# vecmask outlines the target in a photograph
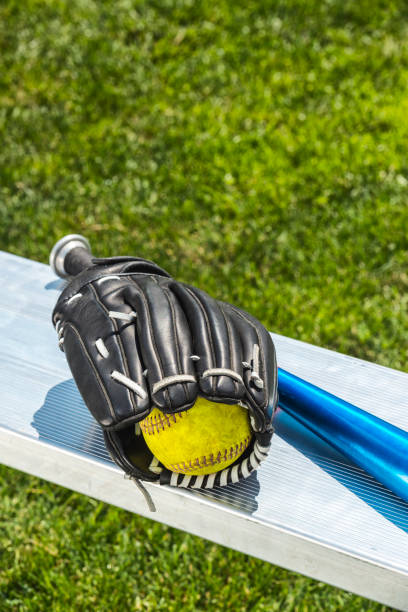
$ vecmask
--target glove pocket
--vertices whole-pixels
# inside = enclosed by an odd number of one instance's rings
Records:
[[[104,437],[105,445],[113,461],[129,475],[133,477],[151,481],[158,481],[160,472],[155,472],[150,469],[153,460],[153,456],[146,443],[142,435],[136,435],[134,424],[118,431],[110,430],[104,430]]]

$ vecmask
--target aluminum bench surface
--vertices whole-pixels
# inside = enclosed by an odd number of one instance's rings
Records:
[[[49,266],[0,251],[1,286],[0,311],[0,462],[74,490],[262,559],[403,610],[408,610],[408,504],[399,499],[281,411],[277,413],[271,453],[259,470],[244,482],[210,491],[176,489],[145,483],[158,510],[152,514],[139,490],[110,459],[104,447],[101,431],[88,412],[74,383],[63,353],[57,348],[57,337],[51,323],[51,312],[63,282],[54,276]],[[279,366],[408,431],[408,374],[390,369],[294,340],[273,333]]]

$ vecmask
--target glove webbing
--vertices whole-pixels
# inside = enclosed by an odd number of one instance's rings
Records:
[[[173,472],[165,468],[155,468],[157,471],[161,469],[160,476],[160,484],[167,484],[171,486],[186,488],[200,488],[211,489],[218,486],[225,486],[228,484],[236,483],[242,479],[248,477],[252,472],[258,468],[260,464],[267,456],[270,446],[261,446],[256,439],[251,454],[239,463],[214,473],[206,475],[191,475]]]

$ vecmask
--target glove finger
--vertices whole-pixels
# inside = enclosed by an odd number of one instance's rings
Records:
[[[124,296],[126,291],[127,281],[119,277],[110,276],[100,279],[92,284],[96,296],[100,306],[108,320],[112,330],[111,333],[106,333],[95,343],[99,354],[99,360],[104,359],[104,367],[110,367],[110,376],[115,382],[117,394],[121,388],[127,389],[127,394],[136,414],[142,418],[149,413],[151,404],[148,387],[144,374],[145,366],[141,360],[136,331],[136,314],[126,302]],[[120,404],[115,402],[115,411],[119,412]]]
[[[59,302],[54,315],[54,322],[58,320],[57,330],[74,378],[88,408],[101,425],[107,428],[113,428],[125,422],[131,421],[151,407],[148,391],[141,375],[141,368],[135,364],[136,371],[131,373],[127,370],[122,346],[115,322],[109,315],[109,308],[103,304],[103,293],[98,286],[101,280],[93,284],[89,283],[63,302]],[[111,375],[117,371],[138,381],[137,392],[116,381]],[[121,288],[115,281],[115,289]]]
[[[192,334],[194,355],[200,358],[195,361],[195,365],[198,375],[200,394],[210,400],[221,402],[229,401],[234,403],[245,396],[245,386],[243,380],[242,352],[240,338],[228,316],[219,302],[200,289],[183,283],[171,282],[170,287],[177,297],[187,317]]]
[[[269,333],[257,319],[248,313],[228,303],[223,303],[225,310],[229,313],[240,336],[243,352],[244,379],[247,397],[250,403],[256,410],[258,417],[258,426],[264,427],[266,423],[265,417],[270,419],[277,400],[277,368],[275,348]]]
[[[132,276],[133,283],[128,288],[126,298],[133,306],[137,313],[137,332],[139,337],[142,359],[147,369],[147,379],[153,404],[165,412],[177,412],[191,407],[197,398],[198,387],[194,365],[191,359],[192,349],[192,341],[189,327],[183,311],[168,288],[168,280],[145,276],[138,277]]]

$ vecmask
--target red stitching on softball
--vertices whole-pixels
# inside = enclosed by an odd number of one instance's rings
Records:
[[[168,466],[171,471],[179,473],[188,473],[203,468],[220,464],[230,459],[233,459],[239,456],[248,446],[251,439],[251,435],[239,444],[237,444],[229,449],[225,449],[223,454],[220,450],[216,456],[212,453],[207,456],[190,460],[187,465],[185,461],[173,464]]]
[[[143,421],[140,422],[140,426],[144,434],[153,435],[171,427],[172,424],[177,422],[177,420],[181,419],[184,413],[177,413],[175,414],[167,414],[151,416],[146,417]]]

